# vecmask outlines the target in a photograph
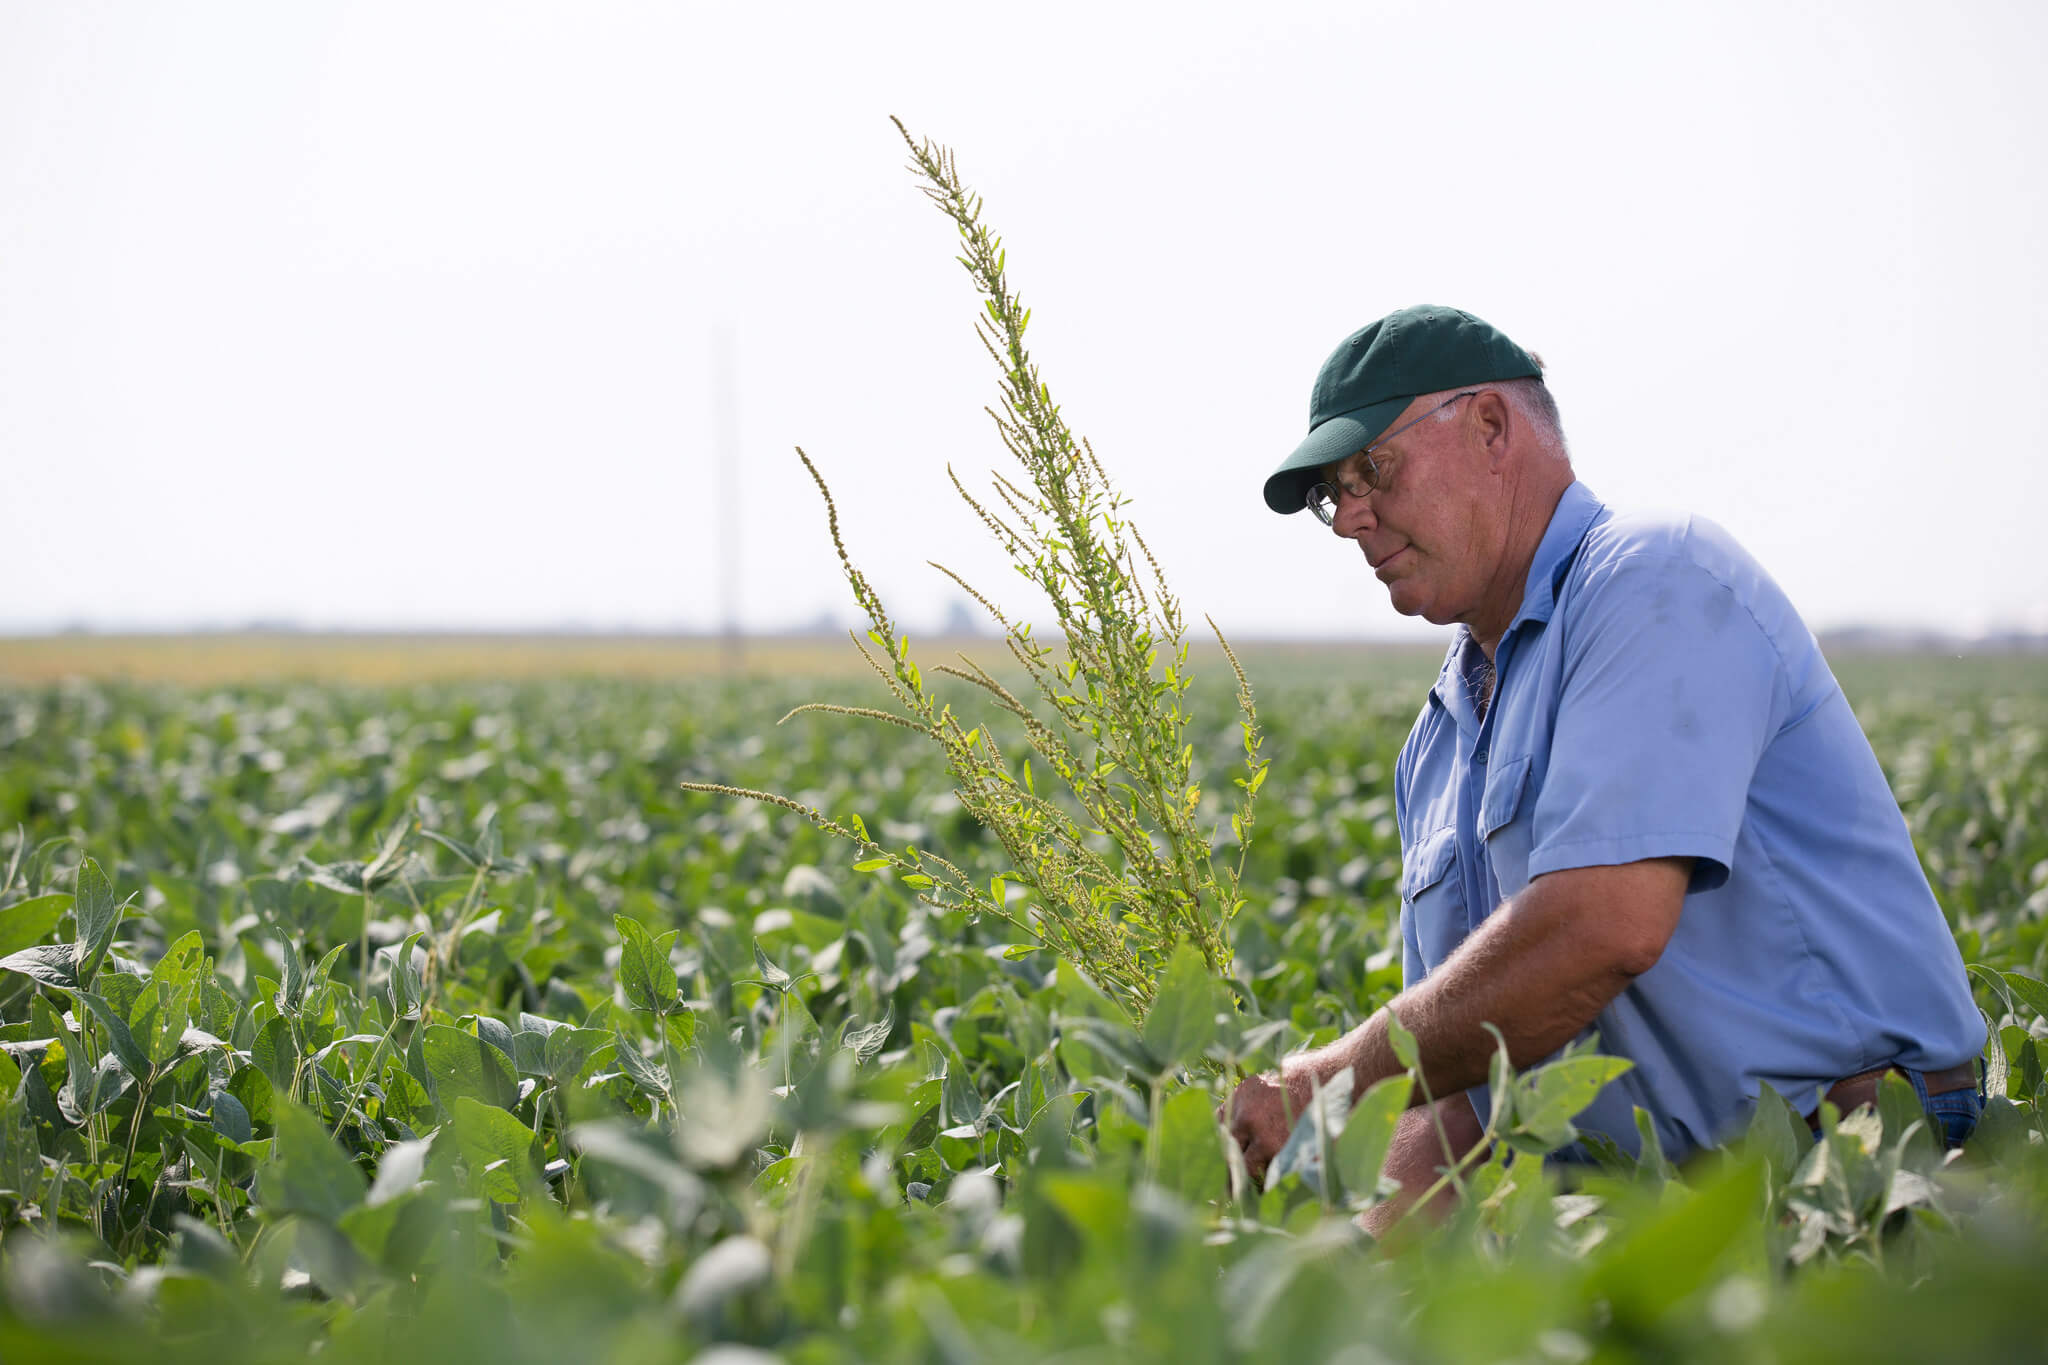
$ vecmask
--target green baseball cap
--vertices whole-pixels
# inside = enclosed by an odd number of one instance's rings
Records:
[[[1285,514],[1303,510],[1308,490],[1319,481],[1321,468],[1373,443],[1417,395],[1542,374],[1533,357],[1488,323],[1460,310],[1423,304],[1392,313],[1348,336],[1323,364],[1312,391],[1309,435],[1264,483],[1264,498],[1271,510]]]

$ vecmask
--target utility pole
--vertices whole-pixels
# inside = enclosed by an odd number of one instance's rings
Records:
[[[727,677],[738,677],[744,670],[744,635],[740,619],[741,582],[740,447],[737,410],[735,342],[732,326],[723,323],[713,336],[713,377],[714,457],[717,467],[718,572],[722,669]]]

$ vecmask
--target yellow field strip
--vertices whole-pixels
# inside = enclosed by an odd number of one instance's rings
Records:
[[[482,635],[209,634],[185,635],[68,635],[0,639],[0,681],[42,685],[70,678],[193,685],[296,680],[373,685],[480,679],[507,680],[582,676],[630,679],[855,675],[867,669],[849,641],[821,636],[750,637],[733,649],[718,637]],[[1353,662],[1362,667],[1394,665],[1405,673],[1441,654],[1436,646],[1254,643],[1240,651],[1256,678],[1306,662],[1341,676]],[[1000,639],[912,638],[918,659],[936,663],[961,651],[1001,673],[1012,665]],[[1194,645],[1198,666],[1207,672],[1215,645]]]

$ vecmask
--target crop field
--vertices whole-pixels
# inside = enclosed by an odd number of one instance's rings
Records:
[[[1309,1116],[1263,1192],[1235,1175],[1212,1110],[1236,1073],[1355,1024],[1398,989],[1398,857],[1388,781],[1433,661],[1409,652],[1247,652],[1271,765],[1234,927],[1235,986],[1170,969],[1143,1024],[1002,922],[928,900],[782,808],[680,790],[685,780],[769,789],[866,827],[880,844],[934,847],[975,878],[1016,877],[919,736],[829,713],[777,719],[806,700],[873,705],[874,683],[849,674],[550,678],[523,666],[494,679],[380,664],[382,681],[159,681],[130,659],[121,679],[0,682],[0,1359],[81,1361],[562,1360],[1743,1360],[2038,1358],[2047,1350],[2048,1180],[2043,1052],[2048,1046],[2048,669],[2033,659],[1844,658],[1837,668],[1887,769],[1992,1022],[1991,1109],[1969,1149],[1944,1161],[1897,1092],[1813,1142],[1785,1104],[1763,1104],[1747,1139],[1676,1168],[1653,1152],[1565,1186],[1536,1158],[1584,1101],[1567,1062],[1521,1076],[1493,1158],[1469,1173],[1462,1213],[1370,1244],[1348,1219],[1378,1197],[1390,1110]],[[1226,772],[1238,755],[1234,679],[1201,660],[1189,703],[1196,772]]]

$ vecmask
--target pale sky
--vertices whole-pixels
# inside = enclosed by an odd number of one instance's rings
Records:
[[[2044,373],[2048,373],[2048,5],[2030,3],[897,5],[0,3],[0,630],[295,622],[318,627],[717,627],[722,536],[737,535],[739,612],[757,630],[852,610],[794,445],[803,444],[834,483],[850,548],[913,631],[955,599],[925,559],[949,562],[1021,614],[1042,616],[944,480],[948,460],[974,481],[1006,459],[980,409],[996,392],[948,225],[916,192],[888,114],[950,145],[1005,241],[1045,379],[1120,482],[1186,606],[1241,636],[1411,634],[1359,557],[1307,517],[1269,514],[1259,485],[1302,435],[1315,368],[1350,330],[1420,301],[1472,310],[1546,357],[1583,480],[1614,505],[1683,508],[1722,522],[1780,579],[1812,624],[2048,629]],[[714,337],[731,335],[737,417],[736,518],[721,513]]]

